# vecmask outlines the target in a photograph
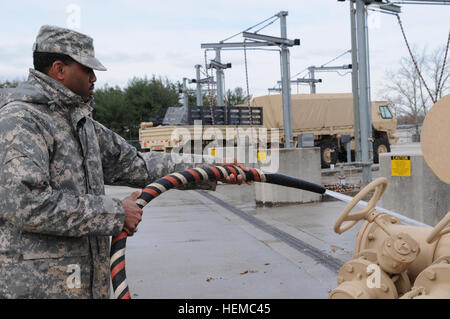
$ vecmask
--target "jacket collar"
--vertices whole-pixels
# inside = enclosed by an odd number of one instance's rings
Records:
[[[86,102],[83,101],[82,97],[73,92],[64,85],[43,73],[33,69],[29,69],[30,74],[29,75],[28,82],[39,88],[48,99],[48,104],[51,109],[55,109],[57,106],[63,110],[75,113],[76,122],[83,117],[90,115],[93,109],[92,105],[94,101],[92,97]]]

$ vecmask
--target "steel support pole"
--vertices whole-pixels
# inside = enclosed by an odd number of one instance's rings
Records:
[[[361,142],[361,161],[366,164],[363,167],[363,172],[362,181],[365,185],[371,181],[371,151],[372,145],[371,140],[372,134],[371,113],[370,92],[368,68],[367,31],[367,13],[365,9],[365,4],[363,0],[356,0],[356,12],[358,59],[358,63],[357,67],[358,73],[359,100],[360,114]]]
[[[354,122],[354,132],[355,154],[355,161],[360,163],[361,159],[361,144],[360,121],[359,101],[358,78],[358,64],[357,49],[356,30],[355,13],[354,0],[349,0],[350,8],[351,30],[352,66],[352,86],[353,100]]]
[[[216,70],[217,91],[217,106],[224,106],[224,91],[223,78],[224,74],[222,69],[218,68]],[[221,55],[220,48],[215,48],[216,54],[215,61],[221,63]]]
[[[313,68],[309,68],[309,78],[313,81],[310,81],[310,93],[312,94],[316,94],[316,84],[314,80],[315,80],[315,69]]]
[[[196,66],[195,64],[196,72],[196,100],[197,106],[202,106],[203,104],[202,87],[200,81],[200,71],[201,65],[197,64]]]
[[[366,41],[365,45],[366,55],[367,56],[366,61],[367,83],[368,107],[369,113],[368,111],[369,135],[369,162],[373,164],[373,146],[374,138],[373,140],[372,113],[372,109],[371,86],[370,64],[369,43],[369,28],[367,22],[367,10],[366,13],[365,36]]]
[[[351,142],[348,142],[347,145],[347,163],[351,163]]]
[[[188,100],[187,83],[188,78],[187,80],[187,78],[183,78],[183,106],[186,108],[188,108]]]
[[[280,63],[282,86],[283,117],[283,122],[285,142],[285,148],[293,148],[292,128],[291,105],[290,71],[289,50],[286,45],[281,45],[280,59]],[[287,12],[280,12],[279,17],[280,17],[281,37],[283,38],[287,38],[287,33],[286,20]]]

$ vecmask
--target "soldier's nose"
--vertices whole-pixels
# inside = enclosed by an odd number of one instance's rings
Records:
[[[92,71],[90,78],[90,82],[94,83],[94,81],[95,83],[97,79],[94,71]]]

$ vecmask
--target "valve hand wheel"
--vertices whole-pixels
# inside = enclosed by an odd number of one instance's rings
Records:
[[[446,214],[446,215],[433,229],[426,239],[427,243],[431,244],[433,242],[441,236],[445,234],[450,232],[450,211]]]
[[[388,182],[386,178],[380,177],[369,184],[360,191],[347,205],[341,213],[336,222],[334,226],[334,231],[339,234],[343,233],[352,227],[360,220],[366,218],[371,211],[375,208],[376,204],[384,192],[387,186]],[[374,193],[367,205],[364,209],[356,213],[350,214],[350,212],[357,204],[361,200],[374,189],[375,189]],[[343,225],[341,224],[345,221],[348,222]]]

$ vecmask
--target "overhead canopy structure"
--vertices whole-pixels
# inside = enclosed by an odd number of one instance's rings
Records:
[[[266,46],[278,46],[280,49],[280,60],[281,72],[283,107],[282,112],[285,125],[284,127],[285,139],[285,147],[288,148],[292,147],[293,143],[292,133],[290,97],[291,93],[290,88],[290,66],[289,47],[301,44],[299,39],[291,40],[287,38],[286,16],[288,15],[288,11],[281,11],[272,17],[262,22],[263,23],[275,17],[280,18],[280,33],[281,37],[276,37],[259,34],[256,32],[246,32],[254,27],[249,28],[244,31],[239,33],[243,35],[245,41],[241,43],[226,43],[224,40],[219,43],[207,43],[201,44],[201,48],[208,49],[214,49],[216,52],[216,62],[220,62],[220,50],[228,48],[243,48],[246,58],[246,49],[251,47]],[[222,80],[223,74],[222,70],[217,70],[217,75],[218,89],[217,94],[218,106],[224,105],[223,100],[223,82]],[[248,85],[248,77],[246,73],[247,83],[247,94],[249,94]],[[266,25],[267,26],[273,22],[273,21]],[[247,70],[247,63],[245,63]]]

